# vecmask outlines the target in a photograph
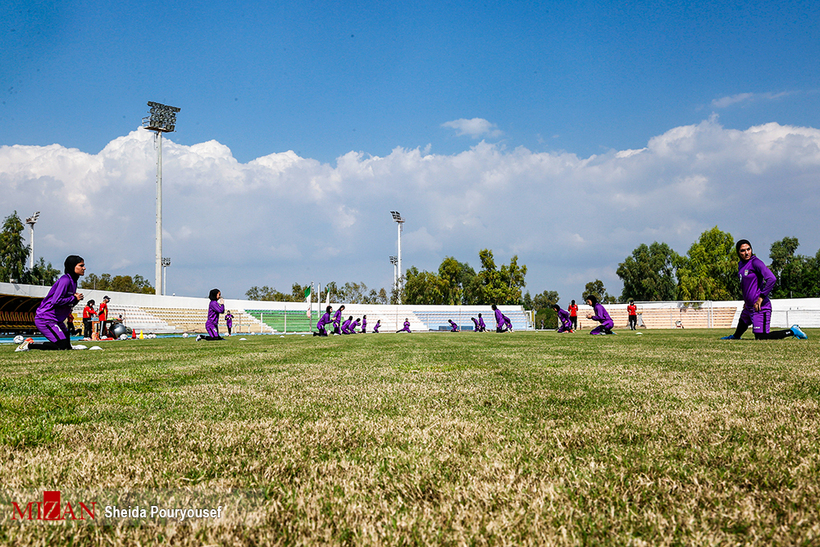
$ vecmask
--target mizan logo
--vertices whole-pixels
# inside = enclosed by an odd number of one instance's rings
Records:
[[[39,520],[52,521],[75,520],[86,520],[87,515],[91,520],[95,519],[96,506],[97,502],[91,502],[89,507],[86,503],[82,502],[74,506],[67,500],[63,506],[61,502],[61,491],[43,491],[43,501],[33,501],[22,507],[16,502],[12,502],[12,520]]]

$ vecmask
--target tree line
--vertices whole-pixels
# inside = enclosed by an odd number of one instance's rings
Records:
[[[330,282],[320,290],[318,301],[322,302],[326,301],[329,293],[330,299],[336,302],[342,302],[354,304],[386,304],[391,303],[391,299],[384,288],[377,290],[368,288],[365,283],[346,282],[343,286],[338,286],[336,282]],[[246,299],[254,301],[301,302],[306,300],[305,294],[310,285],[302,285],[298,283],[293,283],[289,294],[281,292],[272,287],[264,286],[253,286],[245,293]]]
[[[616,273],[623,282],[623,290],[619,300],[624,303],[631,299],[642,301],[703,300],[735,300],[741,298],[739,279],[737,274],[738,260],[733,236],[715,227],[701,234],[697,241],[692,244],[685,255],[679,255],[666,243],[654,242],[650,245],[640,244],[618,267]],[[770,245],[768,266],[779,280],[770,296],[774,298],[820,297],[820,249],[813,257],[796,254],[799,243],[797,237],[786,237]],[[757,256],[766,262],[761,253],[753,248]]]
[[[5,218],[0,235],[0,281],[4,281],[40,285],[53,285],[63,272],[49,264],[41,256],[32,269],[27,266],[31,254],[31,246],[24,243],[23,232],[25,226],[15,210],[11,215]],[[80,283],[80,288],[124,292],[154,294],[154,289],[150,283],[139,275],[131,276],[112,276],[106,273],[99,276],[92,273],[86,275]]]

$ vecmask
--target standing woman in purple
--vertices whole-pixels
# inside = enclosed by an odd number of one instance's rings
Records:
[[[219,315],[225,312],[224,302],[220,290],[215,288],[210,291],[209,295],[210,303],[208,309],[208,313],[206,325],[207,336],[198,335],[196,340],[225,340],[218,334],[218,327]]]
[[[228,332],[228,334],[230,337],[232,333],[233,317],[234,317],[231,313],[229,309],[225,316],[226,327]]]
[[[328,305],[325,313],[320,319],[317,323],[316,328],[317,326],[318,332],[313,333],[314,336],[328,336],[325,326],[331,323],[331,318],[332,306]]]
[[[781,339],[794,336],[800,339],[808,338],[798,325],[794,325],[789,329],[770,331],[770,326],[772,311],[772,306],[769,296],[776,282],[776,278],[761,260],[754,255],[749,241],[741,238],[736,245],[736,249],[739,259],[738,271],[744,303],[744,307],[734,334],[720,339],[726,340],[739,339],[751,324],[756,340]]]
[[[569,312],[560,308],[559,304],[552,304],[552,308],[556,311],[559,321],[559,325],[557,331],[559,333],[568,332],[573,333],[572,322]]]
[[[47,338],[48,342],[33,342],[30,338],[25,340],[15,351],[26,351],[30,349],[43,350],[71,350],[70,336],[64,322],[72,312],[73,307],[83,298],[83,294],[77,292],[77,282],[79,277],[84,275],[85,269],[84,259],[76,255],[70,255],[64,262],[65,272],[52,287],[35,312],[35,327]]]
[[[367,323],[366,319],[366,315],[363,315],[361,322],[361,333],[366,333],[366,327]]]
[[[616,334],[611,330],[614,326],[614,322],[602,304],[600,303],[595,295],[591,294],[585,297],[587,304],[593,308],[593,313],[588,313],[587,318],[597,321],[601,324],[589,333],[593,335],[610,334]]]

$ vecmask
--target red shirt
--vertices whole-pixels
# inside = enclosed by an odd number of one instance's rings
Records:
[[[628,312],[628,315],[636,315],[637,309],[636,305],[632,304],[630,306],[629,304],[627,308]]]
[[[570,317],[574,317],[578,315],[577,314],[578,306],[573,304],[569,306]]]
[[[90,319],[93,315],[97,314],[91,306],[86,306],[83,311],[83,319]]]
[[[107,312],[108,314],[107,303],[104,301],[100,303],[99,309],[97,314],[99,318],[100,321],[106,321],[107,319]]]

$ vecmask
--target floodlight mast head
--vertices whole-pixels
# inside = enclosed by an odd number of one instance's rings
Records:
[[[31,217],[27,218],[25,222],[30,226],[31,235],[30,254],[30,269],[33,270],[34,268],[34,227],[39,217],[40,212],[36,211]]]
[[[160,132],[174,132],[176,120],[176,113],[180,112],[180,108],[150,101],[146,104],[151,108],[149,112],[151,116],[143,118],[143,127],[149,130]]]
[[[399,223],[403,223],[406,221],[401,216],[399,212],[395,211],[391,211],[391,214],[394,220],[395,221]]]

